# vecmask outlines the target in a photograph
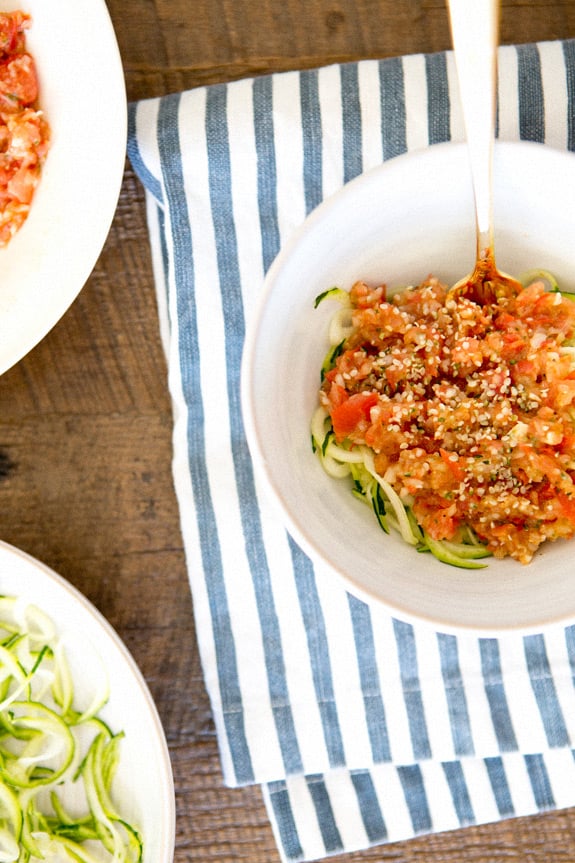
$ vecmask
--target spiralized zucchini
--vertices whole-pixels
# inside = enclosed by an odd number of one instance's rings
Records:
[[[74,704],[74,685],[63,646],[49,617],[37,608],[12,597],[0,597],[0,863],[31,863],[35,860],[84,863],[140,863],[144,848],[138,830],[124,819],[112,800],[112,783],[119,760],[119,747],[123,734],[113,732],[98,715],[109,696],[107,683],[99,686],[89,707],[80,713]]]

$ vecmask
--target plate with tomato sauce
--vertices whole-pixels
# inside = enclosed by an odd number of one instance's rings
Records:
[[[53,328],[84,286],[104,246],[117,204],[124,169],[127,128],[127,103],[121,60],[112,23],[104,0],[51,0],[2,0],[0,6],[0,204],[8,189],[16,194],[16,204],[6,217],[0,216],[0,375],[20,360]],[[5,177],[10,155],[20,161],[21,169]],[[23,121],[15,112],[19,106],[26,112]],[[32,170],[24,170],[33,158]]]

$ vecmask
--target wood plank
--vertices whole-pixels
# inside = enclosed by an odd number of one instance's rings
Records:
[[[258,3],[234,0],[212,3],[182,0],[161,0],[144,4],[139,0],[109,0],[110,12],[115,23],[124,60],[129,98],[138,99],[212,83],[298,68],[310,68],[330,63],[449,49],[451,44],[445,3],[440,0],[337,0],[316,0],[312,3],[301,0],[262,0]],[[569,0],[555,2],[515,0],[505,0],[501,6],[501,43],[507,44],[568,37],[575,33],[575,7]],[[131,28],[123,26],[125,19],[132,19],[138,23]]]

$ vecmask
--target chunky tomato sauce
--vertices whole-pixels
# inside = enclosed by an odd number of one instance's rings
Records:
[[[411,508],[418,522],[433,539],[457,540],[464,526],[470,526],[496,557],[510,556],[526,564],[544,541],[574,537],[575,526],[575,301],[557,292],[547,292],[540,281],[515,294],[482,306],[466,298],[449,298],[447,287],[432,278],[387,300],[385,285],[374,288],[358,281],[350,291],[353,329],[323,381],[319,400],[330,416],[336,441],[348,447],[365,444],[374,452],[376,469]]]
[[[30,16],[18,10],[12,13],[0,13],[0,246],[6,245],[23,224],[28,215],[33,196],[39,182],[42,168],[49,146],[49,126],[38,106],[38,82],[34,61],[26,47],[25,33],[30,25]]]

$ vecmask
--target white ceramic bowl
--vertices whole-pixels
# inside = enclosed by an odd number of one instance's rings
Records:
[[[242,401],[248,441],[258,475],[268,489],[290,533],[315,562],[341,578],[347,590],[365,600],[383,603],[399,618],[429,623],[445,631],[471,630],[490,635],[512,630],[537,631],[554,622],[575,622],[575,541],[548,544],[527,567],[514,561],[489,559],[487,569],[471,571],[450,567],[405,545],[397,535],[384,535],[370,512],[351,495],[348,482],[327,477],[310,447],[310,418],[316,405],[320,365],[327,349],[326,326],[334,308],[327,302],[314,311],[314,297],[335,284],[348,289],[357,278],[393,286],[418,283],[431,273],[450,284],[473,269],[475,246],[473,199],[465,145],[443,144],[390,161],[353,181],[314,211],[276,259],[267,276],[263,302],[248,332],[242,370]],[[498,265],[510,274],[541,267],[552,271],[566,290],[575,289],[575,155],[530,143],[498,143],[495,148],[494,181],[495,246]]]
[[[51,127],[51,146],[27,221],[8,245],[0,251],[0,374],[16,363],[48,333],[72,303],[90,275],[105,242],[117,204],[125,163],[127,124],[126,96],[122,66],[115,36],[104,0],[0,0],[0,11],[24,10],[32,15],[32,26],[27,32],[27,44],[35,60],[40,84],[40,104]]]

